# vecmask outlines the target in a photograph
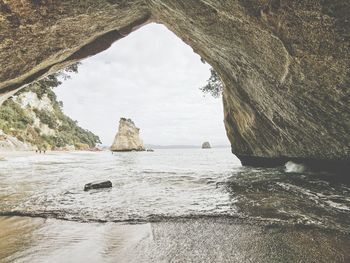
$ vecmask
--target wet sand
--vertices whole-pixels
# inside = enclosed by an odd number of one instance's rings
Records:
[[[52,219],[21,217],[0,217],[0,262],[118,262],[122,259],[124,251],[131,251],[141,239],[148,237],[151,232],[149,224],[130,225],[110,223],[82,223]]]
[[[20,217],[0,217],[0,262],[328,262],[350,262],[350,236],[337,232],[315,228],[288,226],[268,225],[251,221],[246,221],[230,218],[216,218],[176,219],[153,223],[137,224],[105,223],[84,223],[51,219]]]

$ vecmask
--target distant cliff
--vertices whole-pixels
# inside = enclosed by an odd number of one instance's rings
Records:
[[[95,147],[100,141],[98,137],[91,132],[78,126],[77,122],[71,119],[62,112],[62,102],[58,102],[53,89],[43,82],[38,82],[30,86],[16,94],[5,102],[0,109],[0,150],[32,150],[36,149],[69,150],[86,150]]]
[[[140,138],[139,133],[139,128],[136,127],[134,123],[131,119],[121,118],[119,124],[119,126],[117,134],[113,143],[110,149],[113,151],[144,151],[145,149],[143,142]]]

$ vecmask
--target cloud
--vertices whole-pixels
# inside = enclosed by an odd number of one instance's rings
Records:
[[[223,123],[223,116],[222,101],[208,96],[204,97],[199,88],[204,85],[210,74],[208,65],[202,63],[199,56],[188,46],[162,25],[150,24],[140,29],[114,44],[111,48],[93,57],[84,60],[79,69],[79,73],[73,76],[56,89],[57,97],[64,102],[64,110],[68,115],[77,120],[81,126],[90,130],[99,135],[105,144],[111,144],[115,135],[120,117],[132,118],[141,130],[141,135],[145,143],[166,145],[173,144],[199,144],[203,141],[207,140],[214,144],[228,144]]]

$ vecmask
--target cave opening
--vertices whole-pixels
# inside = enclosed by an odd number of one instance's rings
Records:
[[[229,142],[226,135],[223,120],[223,113],[221,96],[215,98],[202,90],[210,76],[210,65],[206,64],[202,58],[163,25],[152,23],[144,26],[136,31],[114,43],[110,48],[98,54],[85,59],[77,65],[77,74],[71,74],[57,75],[59,84],[43,99],[52,96],[59,102],[61,110],[81,126],[99,136],[102,148],[107,148],[112,145],[114,137],[118,128],[118,123],[121,118],[131,118],[141,130],[141,137],[147,147],[167,146],[186,147],[199,147],[205,142],[209,141],[212,146],[229,147]],[[44,137],[59,137],[62,130],[59,126],[51,128],[50,123],[34,124],[40,120],[39,111],[45,110],[42,105],[49,103],[41,98],[43,90],[36,94],[31,91],[26,93],[26,89],[10,98],[24,110],[31,107],[34,112],[28,115],[34,115],[34,121],[28,125]],[[72,149],[76,143],[62,147],[63,142],[56,144],[56,139],[45,141],[46,146],[33,145],[38,148],[53,149]],[[19,135],[10,133],[25,143],[31,143],[30,138],[26,138],[28,131]],[[34,97],[37,101],[31,102]],[[48,111],[52,111],[49,106]]]
[[[123,117],[131,118],[140,129],[142,139],[146,144],[157,145],[200,145],[205,141],[210,141],[213,145],[224,146],[229,145],[224,128],[222,102],[220,98],[214,98],[208,94],[203,93],[200,88],[206,85],[206,81],[210,76],[210,66],[202,62],[200,57],[189,47],[163,25],[153,23],[144,26],[126,37],[117,41],[110,48],[103,52],[82,61],[78,69],[78,74],[73,74],[71,79],[65,81],[56,89],[57,97],[64,102],[64,111],[74,119],[77,119],[82,126],[100,135],[103,144],[111,145],[116,132],[119,119]]]

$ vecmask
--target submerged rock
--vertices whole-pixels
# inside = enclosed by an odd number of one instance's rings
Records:
[[[112,182],[108,180],[106,181],[97,181],[89,183],[84,186],[84,191],[87,191],[93,189],[110,188],[112,187]]]
[[[202,145],[202,149],[210,149],[211,147],[210,143],[208,142],[204,142]]]
[[[139,133],[139,128],[136,127],[134,123],[131,119],[121,118],[119,124],[119,126],[117,134],[113,143],[111,147],[111,151],[144,151],[145,149],[143,142],[140,138]]]

